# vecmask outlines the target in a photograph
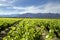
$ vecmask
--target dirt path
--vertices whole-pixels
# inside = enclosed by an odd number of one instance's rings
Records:
[[[11,25],[10,26],[2,30],[0,30],[0,40],[3,40],[3,36],[4,38],[10,30],[10,27],[12,26],[16,26],[16,25],[20,23],[18,22],[20,22],[24,19],[20,20],[19,20],[15,22]]]

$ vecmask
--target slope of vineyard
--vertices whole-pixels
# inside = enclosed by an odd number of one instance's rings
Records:
[[[0,29],[6,27],[7,27],[13,24],[15,21],[19,20],[21,19],[15,18],[0,18]]]
[[[9,31],[11,26],[18,24],[18,22],[22,19],[14,18],[0,18],[0,40],[2,40],[3,37],[6,36],[6,35]]]
[[[14,26],[14,25],[10,27],[10,30],[7,34],[3,39],[4,40],[60,40],[60,19],[41,19],[35,18],[37,19],[33,18],[31,19],[29,18],[24,18],[24,19]]]

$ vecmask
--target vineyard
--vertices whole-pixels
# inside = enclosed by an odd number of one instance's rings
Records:
[[[0,18],[0,40],[60,40],[60,19],[46,19],[32,18]]]

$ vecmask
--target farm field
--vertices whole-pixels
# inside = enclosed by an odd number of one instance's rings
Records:
[[[0,40],[60,40],[60,19],[47,19],[33,18],[0,18]]]

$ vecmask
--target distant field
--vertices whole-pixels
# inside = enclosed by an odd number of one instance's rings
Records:
[[[0,40],[60,40],[60,19],[48,19],[34,18],[0,18]]]

